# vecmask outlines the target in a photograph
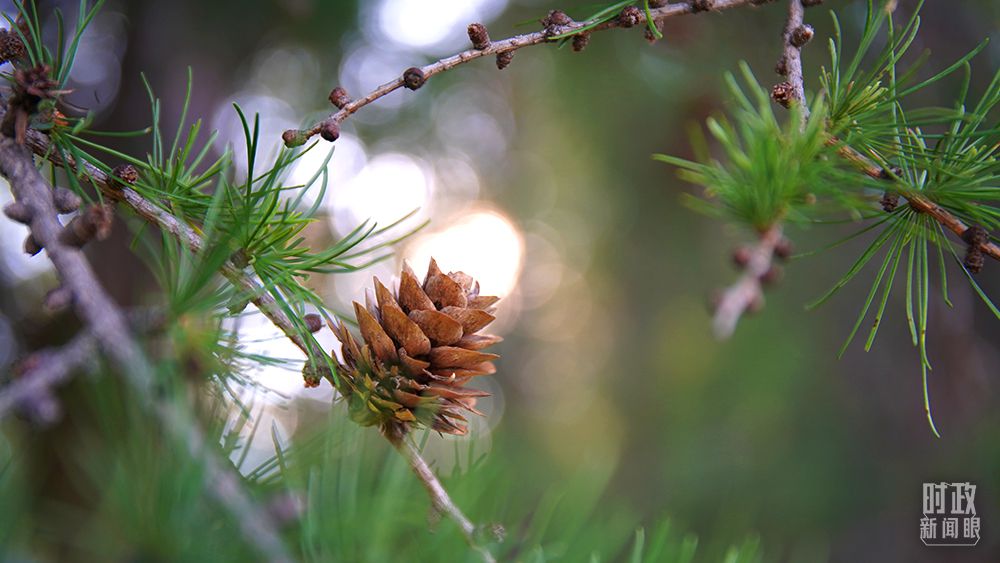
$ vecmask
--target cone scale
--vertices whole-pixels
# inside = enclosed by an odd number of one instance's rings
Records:
[[[362,425],[394,426],[405,432],[417,427],[426,427],[447,434],[463,435],[467,433],[467,413],[480,414],[475,408],[477,400],[490,394],[465,385],[475,377],[496,373],[494,362],[499,356],[482,350],[501,341],[501,337],[478,333],[495,319],[493,314],[498,297],[480,295],[478,282],[463,272],[443,273],[433,259],[422,284],[408,265],[404,264],[399,285],[395,293],[374,277],[374,301],[370,294],[364,305],[354,302],[354,310],[361,337],[359,341],[341,321],[330,325],[341,344],[343,361],[338,363],[342,393],[348,401],[352,418]]]

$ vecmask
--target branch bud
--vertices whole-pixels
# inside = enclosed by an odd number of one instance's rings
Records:
[[[24,224],[29,224],[33,217],[33,211],[26,205],[19,202],[11,202],[4,207],[3,212],[11,220]]]
[[[468,26],[467,31],[470,40],[474,48],[478,50],[486,49],[490,44],[490,38],[486,26],[481,23],[473,23]]]
[[[425,73],[419,67],[410,67],[403,72],[403,85],[410,90],[416,90],[423,86],[426,81]]]
[[[109,206],[96,204],[88,207],[75,217],[64,227],[59,236],[60,242],[69,246],[80,248],[90,241],[95,239],[99,241],[104,240],[110,236],[113,219],[113,215]]]
[[[630,28],[638,24],[641,18],[642,14],[641,10],[636,6],[626,6],[620,13],[618,17],[618,24],[624,28]]]
[[[659,34],[653,32],[653,30],[647,25],[644,31],[644,37],[648,43],[653,44],[661,37],[664,26],[663,20],[658,21],[654,21],[653,25]]]
[[[328,119],[320,124],[320,134],[323,139],[329,142],[334,142],[339,138],[340,130],[338,122],[333,119]]]
[[[791,106],[792,101],[796,98],[794,87],[788,82],[783,82],[773,86],[771,94],[772,99],[779,104],[787,108]]]
[[[313,313],[308,313],[303,318],[305,324],[310,333],[315,333],[322,329],[325,324],[322,318],[319,314]]]
[[[582,32],[573,36],[572,41],[572,48],[574,52],[580,52],[584,50],[590,42],[591,34],[590,32]]]
[[[123,164],[115,167],[112,171],[112,175],[118,179],[122,185],[134,185],[139,179],[139,171],[133,164]]]
[[[540,20],[542,25],[547,28],[565,26],[573,23],[573,20],[564,12],[560,10],[551,10],[545,17]]]
[[[332,104],[339,109],[343,109],[351,100],[347,92],[343,87],[338,86],[333,89],[329,95],[329,99]]]
[[[966,268],[973,273],[979,273],[983,268],[985,261],[985,257],[980,246],[989,243],[989,232],[983,227],[978,225],[974,225],[967,228],[961,237],[968,245],[966,253],[963,262]]]
[[[894,211],[898,207],[899,201],[899,195],[889,191],[885,191],[880,200],[880,205],[885,212],[890,213]]]
[[[57,211],[61,214],[71,213],[79,209],[82,204],[82,199],[74,192],[65,188],[54,188],[53,195],[53,201]]]
[[[809,42],[814,37],[814,30],[812,26],[807,24],[799,26],[793,30],[790,36],[790,41],[793,46],[800,48]]]
[[[497,54],[496,59],[496,65],[498,70],[502,70],[508,66],[512,60],[514,56],[514,51],[506,51]]]
[[[48,292],[44,298],[43,305],[46,309],[52,312],[59,312],[65,310],[73,303],[74,299],[72,291],[68,288],[64,286],[60,286]]]
[[[776,74],[783,76],[788,76],[787,57],[783,54],[777,61],[775,66],[775,70]]]
[[[745,268],[750,261],[752,252],[747,246],[740,246],[732,252],[732,260],[735,266],[740,269]]]
[[[292,148],[300,146],[306,143],[308,139],[308,135],[305,131],[294,129],[290,129],[283,132],[282,139],[286,148]]]
[[[782,237],[775,246],[774,251],[775,256],[782,260],[788,260],[791,256],[794,250],[794,246],[789,239]]]
[[[33,235],[29,234],[25,239],[23,245],[23,249],[25,253],[31,256],[34,256],[41,252],[43,248],[36,240]]]
[[[764,286],[769,286],[774,284],[781,280],[783,276],[783,270],[780,265],[772,264],[764,274],[759,277],[760,283]]]
[[[0,31],[0,63],[7,62],[22,58],[26,55],[27,51],[23,42],[16,32],[6,31]]]
[[[692,0],[690,5],[691,7],[692,13],[695,13],[712,10],[714,6],[714,0]]]

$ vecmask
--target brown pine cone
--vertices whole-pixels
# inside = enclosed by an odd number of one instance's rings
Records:
[[[364,343],[359,343],[341,322],[330,326],[342,345],[343,363],[338,363],[341,393],[348,399],[351,417],[362,425],[396,426],[405,431],[420,425],[444,433],[462,435],[468,431],[463,411],[481,414],[475,409],[476,399],[490,395],[482,391],[463,387],[474,377],[496,373],[493,361],[500,356],[480,351],[501,341],[500,337],[477,333],[494,320],[493,306],[500,298],[479,295],[479,284],[463,272],[443,273],[432,258],[425,281],[421,284],[405,263],[398,290],[395,295],[375,277],[375,304],[369,298],[366,306],[354,302],[355,314]]]

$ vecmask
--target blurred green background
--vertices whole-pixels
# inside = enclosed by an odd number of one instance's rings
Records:
[[[522,50],[502,73],[486,58],[432,79],[418,93],[396,92],[346,122],[332,160],[327,222],[316,225],[316,245],[370,216],[388,222],[416,206],[431,225],[399,248],[419,272],[433,253],[446,270],[466,270],[506,297],[496,329],[504,337],[498,374],[482,384],[495,393],[469,439],[428,438],[428,453],[473,520],[505,525],[510,559],[529,558],[516,547],[544,527],[548,555],[574,560],[593,550],[612,560],[626,557],[634,529],[670,519],[675,533],[699,536],[699,560],[719,561],[728,547],[758,535],[765,561],[1000,561],[1000,345],[1000,325],[954,271],[950,310],[937,299],[930,312],[930,394],[941,439],[934,438],[924,418],[917,351],[911,346],[898,291],[873,352],[854,343],[840,361],[836,357],[869,288],[859,280],[821,309],[807,313],[802,306],[834,284],[863,250],[866,238],[790,263],[762,313],[742,321],[731,341],[717,342],[710,333],[709,296],[735,278],[728,254],[753,236],[686,209],[680,195],[694,189],[649,155],[660,152],[690,157],[689,131],[729,104],[722,76],[746,59],[765,87],[772,85],[786,7],[781,3],[669,20],[658,43],[648,46],[640,29],[596,34],[583,53],[543,46]],[[534,21],[556,6],[579,18],[594,11],[588,3],[560,6],[523,0],[322,2],[317,0],[110,2],[85,43],[71,100],[98,111],[100,129],[134,129],[148,124],[148,104],[138,75],[143,71],[164,101],[165,121],[176,120],[189,65],[194,75],[193,111],[231,142],[239,132],[231,101],[261,115],[265,138],[277,144],[282,130],[311,122],[331,112],[325,96],[338,84],[357,97],[414,65],[466,48],[465,24],[484,20],[494,39],[537,29]],[[391,473],[377,473],[389,448],[371,430],[348,439],[367,444],[352,462],[347,454],[319,461],[370,483],[373,489],[395,488],[406,509],[389,540],[378,533],[337,539],[344,560],[402,560],[388,546],[457,541],[452,528],[427,533],[423,492],[390,458]],[[942,68],[989,36],[993,42],[973,61],[973,92],[981,91],[1000,62],[1000,5],[990,0],[928,1],[915,53],[932,51],[926,74]],[[38,277],[52,274],[17,255],[20,239],[8,224],[0,269],[0,324],[8,335],[0,363],[53,338],[59,321],[41,313]],[[975,482],[983,539],[975,549],[927,549],[918,540],[922,482]],[[255,376],[287,395],[263,397],[259,416],[270,416],[286,440],[345,419],[328,417],[331,390],[303,390],[295,370],[265,370]],[[122,235],[90,251],[108,286],[122,303],[142,303],[150,285]],[[817,36],[803,51],[808,86],[815,87],[832,28],[828,10],[837,10],[850,47],[864,18],[864,1],[830,1],[806,12]],[[372,274],[391,279],[400,262],[389,261],[367,273],[314,282],[333,307],[359,299]],[[798,251],[817,249],[860,228],[850,224],[788,231]],[[947,80],[922,95],[921,104],[949,106],[958,86]],[[246,334],[262,339],[261,350],[291,355],[278,339],[249,323]],[[988,264],[978,281],[995,299],[1000,293],[996,264]],[[273,448],[269,429],[250,457],[265,459]],[[121,140],[115,146],[137,156],[147,149],[143,141]],[[306,508],[344,519],[346,507]],[[907,17],[916,3],[900,0],[897,12]],[[473,469],[466,461],[486,454]]]

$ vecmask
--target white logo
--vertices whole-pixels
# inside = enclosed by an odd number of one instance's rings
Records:
[[[955,483],[923,483],[923,492],[922,517],[920,523],[920,539],[926,546],[975,546],[980,538],[980,517],[976,514],[975,503],[976,485],[967,482]]]

